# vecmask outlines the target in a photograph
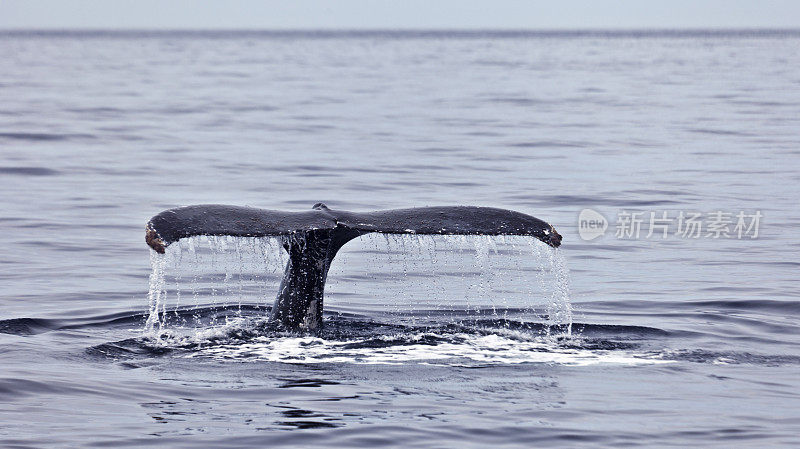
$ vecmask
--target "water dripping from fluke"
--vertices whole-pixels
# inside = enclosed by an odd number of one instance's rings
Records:
[[[566,282],[568,275],[562,256],[538,242],[525,238],[418,236],[391,236],[367,235],[358,238],[360,245],[375,246],[375,251],[355,251],[373,260],[363,261],[368,267],[374,263],[389,263],[366,275],[374,275],[389,283],[400,284],[401,290],[391,290],[398,298],[374,298],[376,303],[395,306],[394,315],[419,320],[423,314],[434,321],[447,317],[442,311],[449,311],[452,318],[520,316],[525,309],[533,318],[544,320],[552,326],[570,333],[572,315]],[[222,322],[243,305],[255,302],[265,310],[269,309],[269,296],[278,278],[278,266],[286,262],[286,253],[281,250],[282,242],[275,238],[245,238],[193,237],[172,246],[163,254],[151,253],[152,272],[150,277],[149,314],[145,326],[146,332],[155,334],[168,328],[178,316],[177,310],[193,301],[195,306],[209,305],[227,310],[227,316],[212,318],[214,324]],[[398,248],[413,252],[401,261],[397,260]],[[188,321],[184,313],[179,320]],[[334,278],[333,283],[345,282]],[[386,257],[376,256],[386,252]]]

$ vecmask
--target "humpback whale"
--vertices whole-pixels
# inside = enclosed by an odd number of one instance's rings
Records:
[[[535,217],[518,212],[498,208],[467,206],[453,206],[398,209],[361,213],[333,210],[319,202],[308,212],[289,212],[225,205],[195,205],[166,210],[153,217],[146,225],[146,242],[155,251],[163,254],[167,246],[181,239],[199,235],[252,237],[279,236],[289,257],[275,303],[271,312],[271,319],[289,330],[319,330],[322,324],[324,286],[330,264],[340,248],[350,240],[367,233],[438,235],[513,235],[532,236],[555,248],[559,246],[562,238],[551,225]]]

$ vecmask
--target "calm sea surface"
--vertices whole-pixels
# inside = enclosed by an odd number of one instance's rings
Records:
[[[796,32],[590,33],[257,33],[0,33],[0,447],[240,447],[244,446],[329,447],[798,447],[800,431],[800,258],[800,34]],[[326,293],[326,329],[321,335],[291,335],[272,332],[264,321],[281,276],[280,250],[270,240],[196,239],[174,245],[164,258],[152,257],[166,277],[151,276],[151,254],[144,242],[144,223],[162,209],[198,203],[220,203],[304,211],[320,200],[332,208],[358,211],[419,206],[470,204],[514,209],[549,221],[565,238],[557,251],[519,239],[431,239],[364,237],[345,246],[332,266]],[[701,213],[703,231],[696,239],[677,235],[677,219],[648,237],[650,214]],[[588,207],[609,220],[605,236],[587,242],[579,237],[578,214]],[[643,212],[641,236],[615,236],[627,213]],[[708,236],[715,212],[731,213],[728,238]],[[758,228],[738,238],[735,228],[738,213],[761,216]],[[146,327],[151,307],[161,311]]]

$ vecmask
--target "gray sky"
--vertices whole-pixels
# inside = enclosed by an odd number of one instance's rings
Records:
[[[751,27],[800,28],[800,1],[788,0],[465,0],[130,0],[0,0],[0,29],[31,28],[236,28],[263,29],[320,28],[460,28],[562,29],[567,28],[722,28]]]

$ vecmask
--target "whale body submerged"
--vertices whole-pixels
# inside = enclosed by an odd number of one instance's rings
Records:
[[[333,210],[319,202],[308,212],[289,212],[225,205],[196,205],[166,210],[153,217],[146,225],[146,242],[155,251],[163,254],[169,245],[181,239],[199,235],[251,237],[279,236],[290,257],[270,317],[286,329],[316,330],[321,327],[322,319],[324,286],[330,264],[340,248],[349,241],[361,235],[369,233],[439,235],[511,235],[532,236],[555,248],[560,245],[562,238],[550,224],[532,216],[504,209],[470,206],[449,206],[399,209],[360,213]]]

